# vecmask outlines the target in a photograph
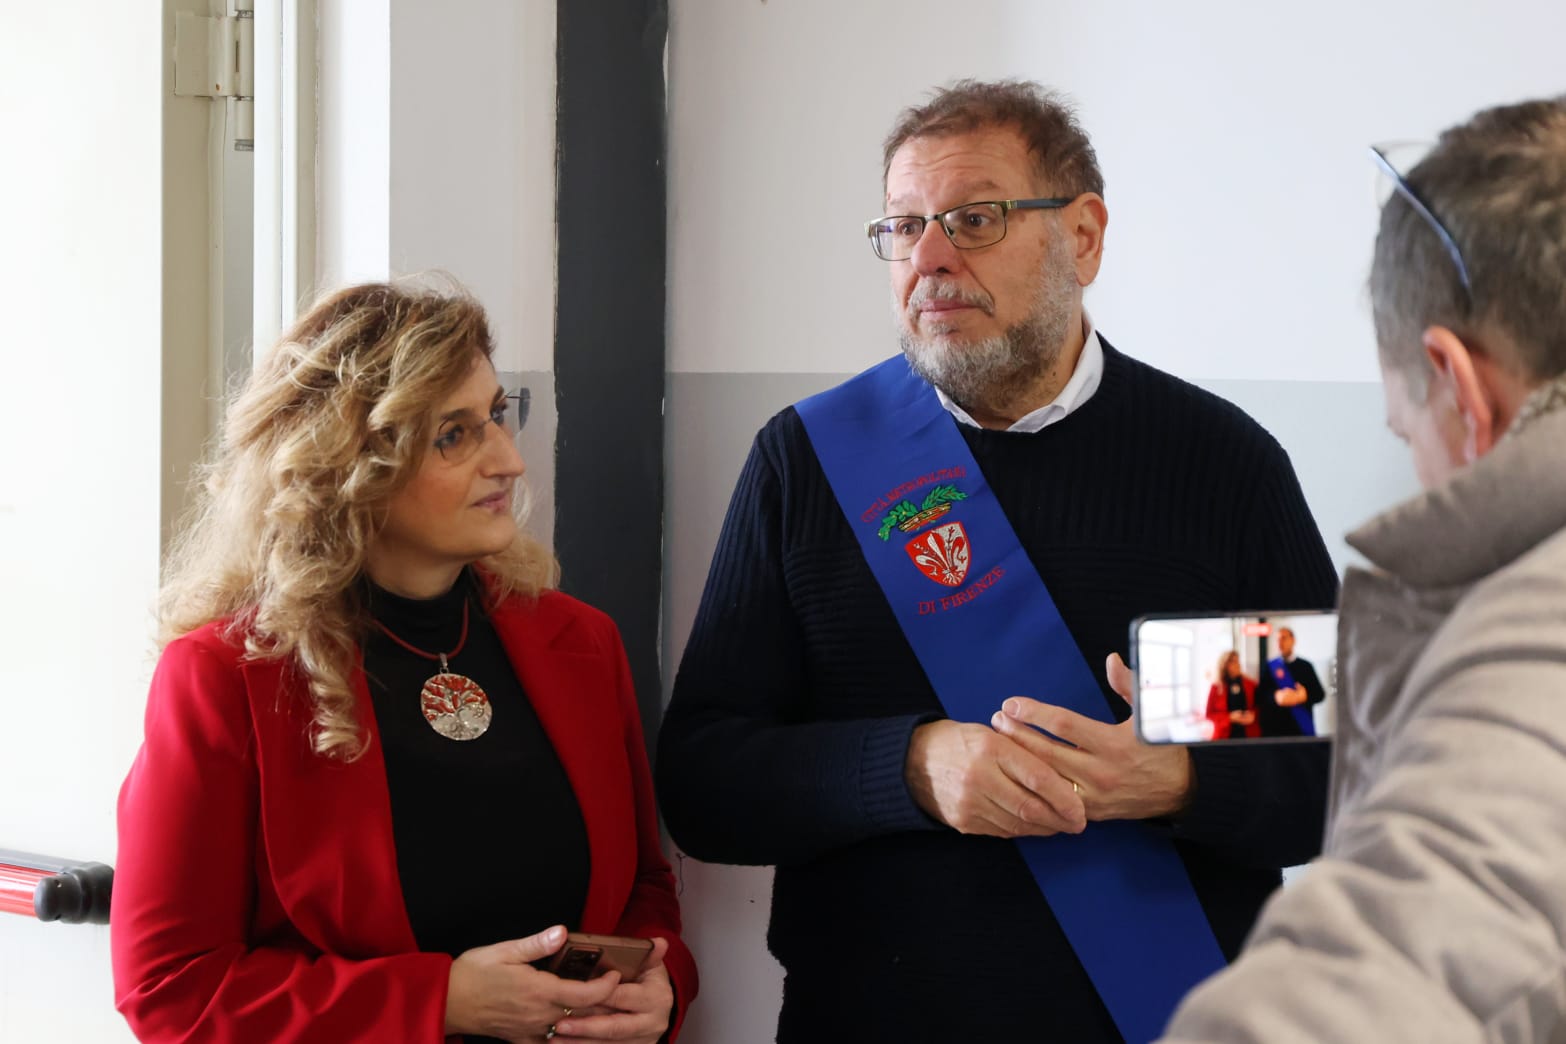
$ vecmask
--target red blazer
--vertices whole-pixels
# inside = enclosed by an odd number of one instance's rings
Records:
[[[111,940],[117,1006],[142,1041],[321,1042],[442,1040],[450,956],[418,952],[400,889],[384,763],[373,713],[363,714],[371,744],[352,764],[312,754],[306,736],[310,715],[298,676],[279,662],[242,662],[241,652],[210,624],[169,644],[159,661],[147,704],[144,743],[121,790]],[[675,884],[661,847],[639,714],[619,633],[606,615],[562,594],[548,591],[536,601],[512,599],[493,612],[494,625],[575,790],[586,826],[592,865],[580,930],[670,939],[667,965],[676,997],[674,1031],[698,988],[694,961],[681,939]],[[505,888],[503,870],[452,866],[453,887]],[[372,707],[361,671],[352,680],[361,709]],[[496,803],[496,829],[504,829],[505,807]]]
[[[1210,686],[1206,715],[1214,724],[1214,739],[1234,738],[1232,734],[1234,724],[1229,717],[1226,685],[1220,682]],[[1256,710],[1255,694],[1257,683],[1249,678],[1242,675],[1242,680],[1247,707],[1253,714]],[[1261,735],[1259,720],[1247,726],[1242,726],[1245,736],[1253,738]]]

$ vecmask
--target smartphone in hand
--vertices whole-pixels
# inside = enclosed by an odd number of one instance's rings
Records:
[[[1320,740],[1331,736],[1336,712],[1337,614],[1323,611],[1253,611],[1217,615],[1175,614],[1142,617],[1133,623],[1130,644],[1135,681],[1133,702],[1139,739],[1154,744]]]
[[[574,932],[568,934],[565,944],[550,960],[546,969],[561,978],[586,981],[612,970],[620,971],[622,980],[632,980],[638,976],[653,948],[653,942],[648,939]]]

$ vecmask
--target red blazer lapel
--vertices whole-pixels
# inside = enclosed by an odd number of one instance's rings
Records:
[[[265,868],[287,917],[311,945],[330,953],[370,956],[410,952],[417,949],[400,886],[382,748],[364,676],[356,671],[353,682],[370,745],[364,754],[351,764],[314,755],[308,745],[309,713],[296,676],[274,661],[245,664],[244,674],[256,730]],[[537,603],[514,599],[496,609],[492,618],[523,687],[563,765],[578,801],[588,836],[591,871],[580,927],[586,931],[613,932],[624,910],[637,870],[636,816],[617,693],[617,661],[566,599],[545,594]]]
[[[275,661],[246,664],[244,671],[257,737],[262,832],[268,873],[279,900],[292,923],[311,944],[326,952],[348,956],[372,956],[411,952],[417,949],[401,891],[381,743],[363,673],[356,672],[353,684],[370,744],[364,754],[352,763],[313,754],[308,739],[310,717],[296,676]]]
[[[583,931],[612,932],[619,921],[635,875],[637,859],[633,791],[616,700],[616,660],[606,652],[578,613],[562,611],[572,603],[547,593],[535,602],[514,599],[497,608],[491,617],[525,691],[568,776],[585,822],[590,852],[590,879],[581,922]]]

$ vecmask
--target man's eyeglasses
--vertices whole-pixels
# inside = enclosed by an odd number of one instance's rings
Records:
[[[433,446],[448,464],[462,463],[471,457],[483,443],[489,424],[499,429],[512,438],[521,431],[525,424],[530,410],[530,389],[523,388],[506,395],[491,409],[487,417],[480,419],[469,411],[463,411],[443,422],[437,430]],[[515,416],[511,415],[514,406]]]
[[[1455,239],[1426,203],[1412,187],[1388,156],[1388,147],[1372,145],[1370,151],[1376,163],[1391,180],[1392,186],[1436,233],[1455,266],[1464,291],[1471,295],[1472,290],[1469,272]]]
[[[1006,236],[1006,214],[1012,210],[1046,210],[1064,208],[1076,198],[1055,197],[968,203],[933,215],[895,215],[867,222],[865,228],[877,256],[886,261],[898,261],[910,258],[928,223],[937,220],[952,243],[959,249],[976,249],[997,243]]]

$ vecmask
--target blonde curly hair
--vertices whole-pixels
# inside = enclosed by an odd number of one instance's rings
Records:
[[[313,747],[318,754],[354,761],[367,747],[350,682],[357,667],[359,646],[369,626],[360,583],[369,546],[383,522],[388,501],[415,475],[434,438],[431,410],[466,379],[477,353],[490,360],[494,350],[484,310],[461,288],[446,292],[410,284],[374,283],[343,288],[320,299],[263,359],[232,400],[213,458],[201,467],[199,496],[170,550],[159,606],[159,646],[216,620],[255,659],[291,659],[306,680],[313,705]],[[549,552],[519,528],[509,548],[479,562],[491,603],[517,594],[532,597],[558,580],[558,566]]]

